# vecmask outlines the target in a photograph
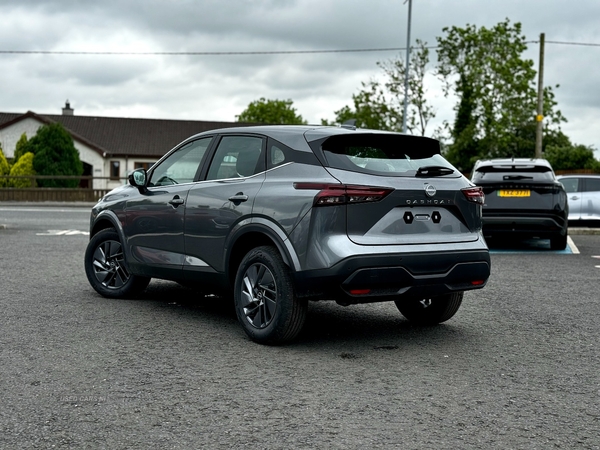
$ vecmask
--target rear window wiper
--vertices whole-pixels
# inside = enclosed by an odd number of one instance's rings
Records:
[[[533,177],[532,176],[518,175],[504,175],[503,178],[503,180],[518,180],[529,179],[533,179]]]
[[[453,169],[443,166],[421,166],[417,171],[415,177],[436,176],[441,176],[448,175],[454,173]]]

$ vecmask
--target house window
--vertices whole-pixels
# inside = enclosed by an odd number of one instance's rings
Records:
[[[154,163],[146,162],[134,162],[134,169],[144,168],[147,172],[149,169],[153,164]]]
[[[119,179],[120,177],[120,161],[111,161],[110,164],[110,178],[113,179]]]

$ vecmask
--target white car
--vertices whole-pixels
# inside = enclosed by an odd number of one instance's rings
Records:
[[[576,175],[564,175],[556,177],[564,185],[568,198],[569,210],[568,221],[597,221],[600,226],[600,175],[584,174]]]

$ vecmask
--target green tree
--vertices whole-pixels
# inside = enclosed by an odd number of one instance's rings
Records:
[[[582,145],[572,145],[568,141],[568,145],[558,146],[548,146],[545,152],[544,156],[552,166],[554,170],[570,170],[589,169],[595,172],[600,172],[600,161],[596,160],[594,154],[594,150],[590,147]]]
[[[28,152],[21,156],[15,164],[11,167],[10,172],[10,176],[26,176],[35,175],[36,173],[33,167],[34,153]],[[10,180],[10,186],[17,188],[25,188],[35,186],[29,179],[24,179],[17,178]]]
[[[455,121],[450,133],[452,141],[447,156],[461,170],[469,169],[473,159],[488,157],[534,156],[534,148],[530,145],[536,141],[528,132],[533,124],[537,107],[536,72],[532,61],[521,57],[527,47],[520,23],[511,24],[508,18],[490,29],[467,24],[466,28],[452,27],[443,29],[445,35],[438,38],[438,62],[437,73],[444,83],[445,95],[455,94],[458,98]],[[552,88],[548,87],[544,90],[545,131],[549,133],[560,129],[560,123],[567,121],[557,109]]]
[[[406,94],[408,98],[407,132],[424,135],[429,121],[435,116],[434,110],[426,101],[426,92],[424,80],[429,59],[429,51],[424,42],[417,40],[417,46],[412,49],[409,70],[408,92],[405,92],[405,78],[406,68],[404,60],[400,57],[376,64],[383,70],[383,81],[372,80],[361,83],[362,87],[357,94],[352,95],[353,107],[346,106],[335,112],[336,122],[342,123],[355,118],[357,127],[393,131],[402,131],[404,100]]]
[[[3,152],[1,146],[0,148],[0,187],[4,187],[8,186],[8,179],[2,177],[9,175],[10,171],[10,166]]]
[[[378,82],[372,80],[362,84],[362,90],[352,96],[353,102],[353,108],[346,106],[335,112],[336,117],[335,121],[340,124],[355,120],[354,124],[360,128],[386,130],[397,130],[401,123],[401,118],[399,126],[398,121],[398,111],[389,105],[381,86]],[[322,124],[327,124],[324,120]]]
[[[13,164],[15,164],[19,159],[19,158],[27,152],[27,144],[28,140],[26,135],[24,132],[20,137],[16,144],[15,153],[14,151],[13,160]]]
[[[302,125],[307,122],[298,114],[293,106],[293,100],[268,100],[262,97],[258,100],[251,102],[245,110],[240,114],[236,116],[238,122],[269,124]]]
[[[34,153],[33,164],[33,168],[38,175],[82,176],[83,170],[83,165],[70,135],[61,124],[57,123],[44,125],[38,129],[37,133],[28,141],[24,147],[27,151]],[[42,187],[77,187],[80,180],[39,179],[38,184]]]
[[[435,111],[427,102],[426,98],[425,77],[429,60],[429,50],[424,42],[417,38],[415,47],[411,48],[411,54],[409,66],[408,89],[405,93],[405,86],[406,64],[401,57],[378,64],[383,70],[387,78],[385,86],[390,94],[394,108],[401,111],[400,119],[403,115],[404,101],[405,95],[408,96],[407,123],[407,130],[412,134],[425,135],[427,126],[430,120],[435,117]]]
[[[448,146],[445,156],[455,167],[464,172],[469,172],[482,152],[481,147],[481,143],[477,135],[476,121],[474,113],[475,105],[474,106],[473,92],[461,76],[459,83],[460,89],[463,94],[456,109],[456,117],[451,133],[453,140],[452,144]]]

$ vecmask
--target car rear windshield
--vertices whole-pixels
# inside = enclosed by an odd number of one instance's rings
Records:
[[[551,168],[543,165],[529,164],[512,164],[495,164],[478,166],[473,175],[472,181],[501,181],[522,180],[547,181],[554,180],[555,176]]]
[[[429,138],[407,135],[359,134],[357,135],[343,135],[330,137],[321,143],[321,148],[330,167],[349,171],[379,175],[412,177],[417,176],[462,176],[440,153],[439,142]]]

